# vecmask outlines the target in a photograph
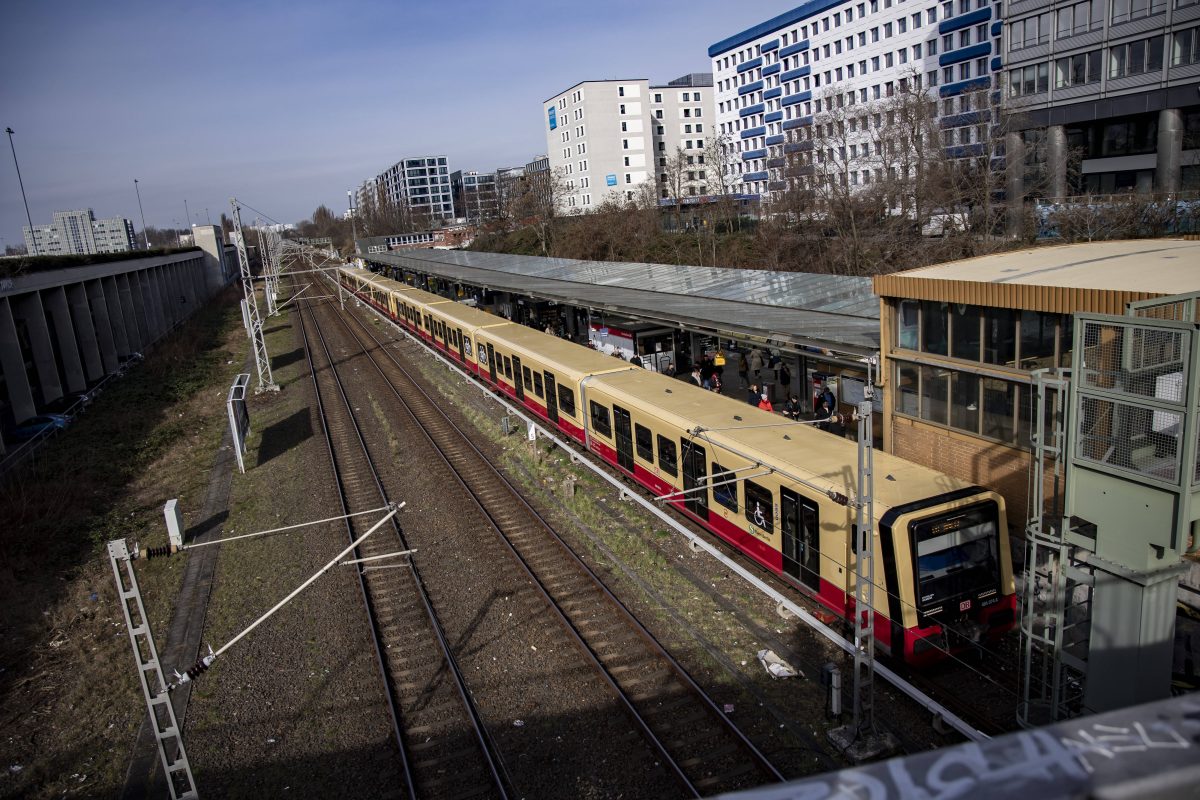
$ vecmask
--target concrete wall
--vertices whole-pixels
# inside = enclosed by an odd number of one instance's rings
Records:
[[[6,390],[0,397],[0,420],[4,425],[24,421],[67,392],[83,392],[117,370],[131,354],[146,350],[226,285],[235,273],[236,256],[232,262],[216,228],[198,229],[202,250],[33,273],[0,280],[0,365]]]

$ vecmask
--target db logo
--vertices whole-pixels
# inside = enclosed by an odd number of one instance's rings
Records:
[[[959,603],[959,610],[964,612],[969,610],[971,606],[971,600],[967,599]]]

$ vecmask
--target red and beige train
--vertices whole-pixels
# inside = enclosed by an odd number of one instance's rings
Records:
[[[364,270],[345,267],[339,277],[343,287],[504,396],[658,496],[676,494],[668,503],[766,568],[778,574],[838,614],[851,614],[854,598],[853,498],[857,480],[857,444],[802,424],[780,424],[778,416],[474,308]],[[1001,495],[879,451],[874,460],[876,642],[894,656],[916,665],[933,662],[975,640],[994,637],[1014,627],[1016,606],[1004,502]]]

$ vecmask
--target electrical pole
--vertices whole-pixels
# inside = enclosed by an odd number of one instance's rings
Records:
[[[149,250],[148,236],[144,216],[144,212],[142,209],[142,203],[140,197],[140,190],[138,187],[139,181],[136,177],[134,180],[135,188],[137,195],[140,216],[143,229],[144,249]]]
[[[36,256],[39,255],[36,241],[36,237],[29,210],[19,166],[15,152],[15,146],[12,139],[14,132],[11,127],[7,127],[6,132],[10,141],[10,147],[12,151],[15,166],[30,229],[30,241],[33,251],[32,255]]]
[[[266,391],[278,391],[279,387],[274,383],[271,371],[269,354],[266,348],[261,317],[259,313],[254,284],[247,253],[240,215],[240,206],[234,197],[231,202],[236,240],[246,311],[255,358],[258,378],[257,394]]]
[[[829,731],[829,737],[852,760],[857,763],[874,758],[894,748],[895,743],[890,734],[876,729],[874,713],[875,612],[875,563],[874,559],[875,527],[873,500],[873,448],[874,375],[879,363],[877,354],[866,361],[866,379],[863,390],[863,398],[856,408],[858,425],[858,479],[855,503],[856,512],[855,537],[855,589],[853,630],[854,634],[854,698],[852,723]]]
[[[357,244],[356,221],[356,215],[354,203],[353,190],[347,190],[352,226],[352,248],[354,253],[358,252]]]

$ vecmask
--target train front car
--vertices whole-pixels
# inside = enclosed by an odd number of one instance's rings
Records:
[[[597,376],[585,382],[591,447],[609,462],[758,562],[840,615],[848,615],[853,603],[855,564],[853,541],[857,488],[857,444],[679,381],[642,371]],[[884,650],[913,664],[928,663],[1012,627],[1015,602],[1003,501],[999,495],[879,451],[874,464],[876,640]]]
[[[903,616],[904,626],[890,631],[893,652],[903,651],[905,661],[918,665],[930,663],[997,637],[1016,626],[1016,606],[1004,500],[999,494],[977,487],[968,487],[927,499],[891,507],[879,517],[878,531],[884,551],[896,554],[885,566],[889,584],[900,588],[889,600],[893,620]]]

